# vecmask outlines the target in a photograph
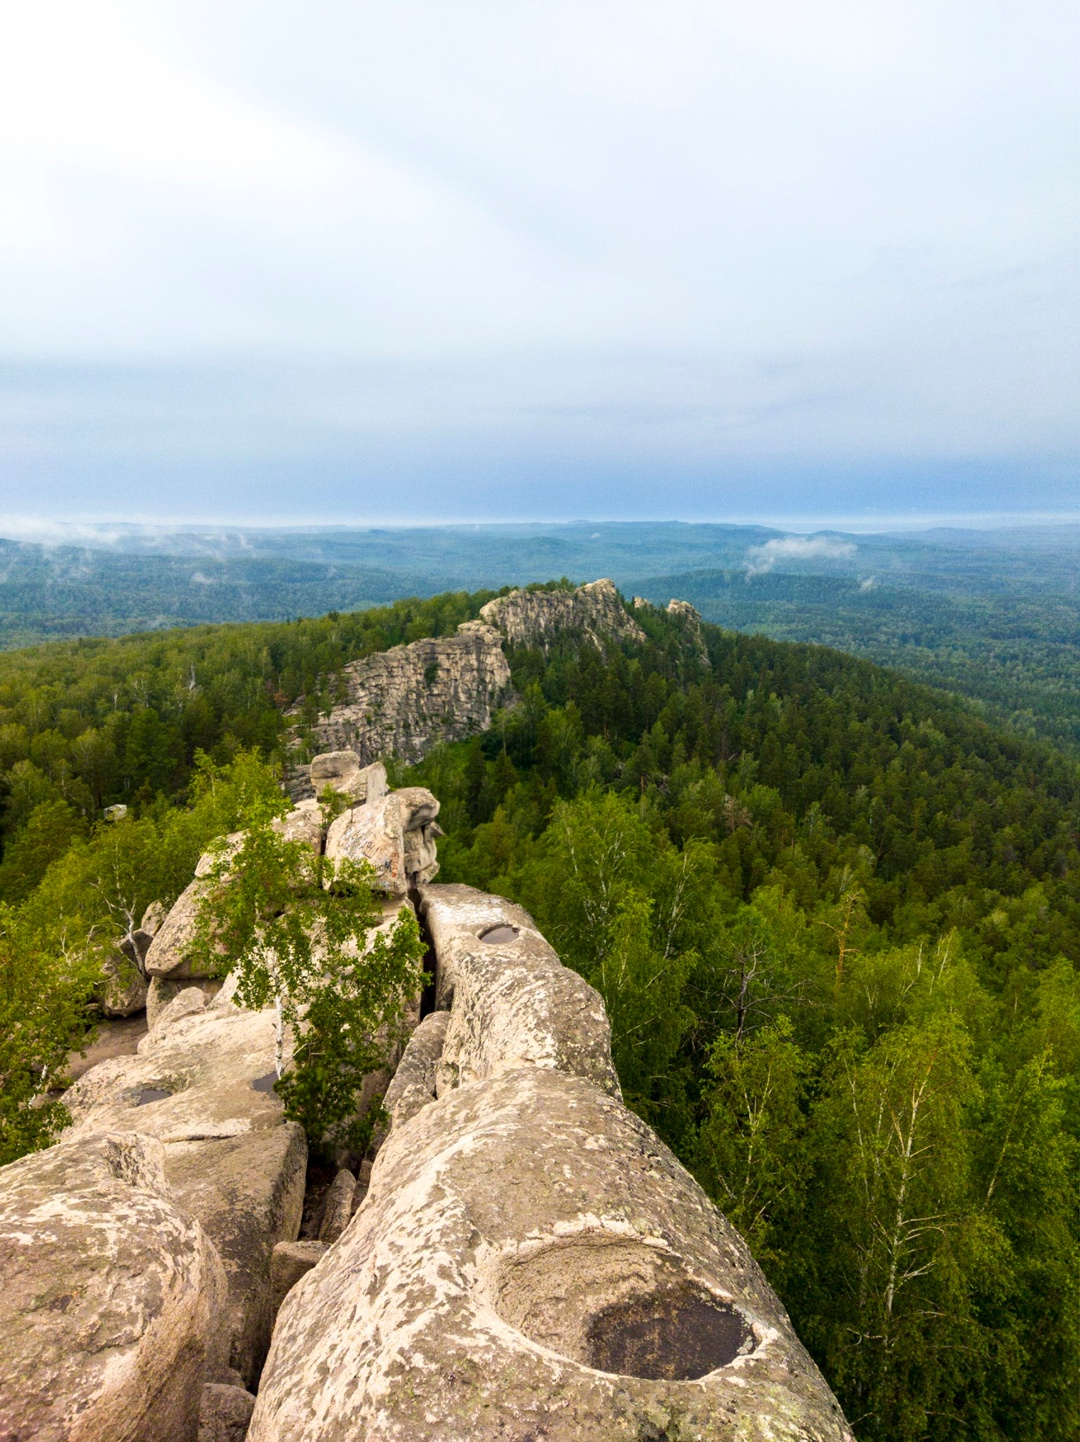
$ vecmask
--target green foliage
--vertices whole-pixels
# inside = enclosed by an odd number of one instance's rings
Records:
[[[207,627],[105,639],[58,642],[0,655],[0,833],[6,856],[37,806],[62,801],[84,822],[92,825],[106,805],[125,803],[140,817],[164,803],[182,805],[201,751],[223,766],[244,749],[281,762],[285,734],[294,721],[308,727],[339,693],[341,669],[352,660],[422,636],[452,634],[460,622],[472,618],[494,593],[486,591],[406,601],[349,615],[338,614],[305,621]],[[13,898],[31,875],[22,859],[0,877],[0,897]],[[302,697],[299,716],[285,714]]]
[[[874,667],[827,652],[705,630],[711,665],[704,669],[684,632],[659,613],[645,614],[645,648],[560,645],[511,657],[522,702],[485,737],[434,753],[407,778],[433,787],[443,802],[442,876],[496,890],[523,902],[568,962],[602,991],[612,1019],[614,1054],[627,1099],[664,1136],[746,1235],[865,1442],[1047,1442],[1077,1431],[1076,1365],[1077,1137],[1080,1130],[1080,803],[1075,763],[989,728],[953,702]]]
[[[210,970],[238,969],[237,1000],[256,1010],[273,1003],[276,1017],[275,1066],[286,1115],[302,1124],[312,1144],[364,1151],[377,1115],[357,1112],[363,1078],[385,1064],[400,1034],[407,999],[420,989],[423,948],[414,914],[404,907],[392,928],[379,927],[381,912],[371,890],[372,869],[346,859],[337,863],[314,853],[306,843],[286,840],[271,828],[269,812],[252,811],[240,849],[220,842],[199,913],[198,937],[191,950]],[[291,1070],[284,1070],[287,1033],[295,1038]]]
[[[198,758],[188,806],[88,827],[74,824],[64,803],[46,802],[34,811],[16,860],[54,853],[57,833],[72,837],[68,849],[49,862],[37,886],[26,894],[24,884],[12,889],[19,902],[0,903],[0,1158],[5,1161],[51,1142],[67,1117],[61,1103],[50,1094],[63,1085],[68,1055],[88,1042],[98,1015],[93,1002],[102,984],[102,964],[137,925],[151,900],[170,904],[189,881],[198,858],[215,837],[234,830],[251,814],[273,815],[285,806],[274,772],[252,754],[240,752],[232,763],[220,768],[204,756]]]
[[[78,1045],[86,1030],[85,1010],[97,971],[82,958],[43,948],[15,909],[0,902],[0,1166],[30,1151],[49,1145],[58,1129],[68,1121],[68,1114],[54,1092],[64,1081],[69,1051]]]
[[[684,625],[658,611],[640,613],[646,644],[598,647],[569,638],[509,657],[520,701],[483,736],[435,752],[418,768],[393,767],[395,784],[428,784],[442,800],[442,879],[465,881],[522,900],[557,947],[605,996],[624,1092],[744,1231],[865,1442],[1048,1442],[1077,1433],[1077,1171],[1080,1130],[1080,780],[1073,758],[993,728],[952,699],[848,656],[704,628],[708,666]],[[293,1020],[297,1062],[280,1089],[313,1135],[362,1143],[352,1099],[417,963],[409,922],[358,958],[372,919],[364,878],[335,873],[268,830],[280,800],[272,774],[246,747],[276,756],[289,719],[308,726],[338,692],[340,667],[355,654],[457,625],[484,597],[453,597],[358,617],[54,648],[0,662],[0,763],[4,775],[11,1016],[28,1018],[19,1048],[0,1056],[13,1075],[4,1116],[16,1151],[49,1136],[34,1105],[85,1016],[84,958],[120,937],[145,901],[175,896],[210,839],[250,826],[249,880],[221,886],[227,952],[247,967],[245,1000],[280,1001]],[[127,821],[94,825],[99,805],[128,800]],[[330,913],[340,956],[319,955]],[[283,713],[301,692],[308,698],[295,718]]]

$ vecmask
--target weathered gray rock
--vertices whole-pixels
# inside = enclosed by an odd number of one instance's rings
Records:
[[[349,697],[313,728],[321,746],[355,751],[361,763],[372,763],[392,754],[416,762],[439,741],[460,739],[489,728],[495,709],[511,695],[510,674],[498,630],[478,622],[464,623],[453,637],[427,638],[352,662],[343,669]],[[313,795],[325,782],[311,779],[304,767],[289,775],[288,788],[295,800]],[[367,800],[377,799],[369,789]]]
[[[621,1095],[610,1055],[610,1026],[600,995],[577,974],[564,966],[523,907],[462,885],[430,885],[421,889],[421,915],[429,931],[438,959],[436,1007],[452,1011],[435,1077],[440,1097],[452,1087],[478,1081],[524,1065],[549,1068],[584,1077],[612,1095]]]
[[[132,1016],[146,1007],[148,984],[138,967],[121,949],[109,956],[103,966],[103,982],[100,994],[101,1009],[107,1016],[120,1017]]]
[[[738,1438],[742,1442],[852,1442],[837,1405],[741,1239],[652,1132],[618,1101],[579,1076],[527,1065],[448,1092],[393,1129],[376,1160],[367,1199],[343,1237],[292,1290],[281,1307],[249,1435],[251,1442],[326,1442],[339,1437],[467,1442],[533,1437],[552,1442],[640,1442],[641,1437]]]
[[[316,853],[321,853],[323,845],[325,832],[321,807],[317,800],[301,801],[296,808],[283,818],[274,820],[271,824],[273,829],[289,841],[302,841],[310,845]]]
[[[189,978],[198,973],[188,958],[187,951],[195,940],[199,907],[211,888],[205,877],[205,868],[203,875],[197,875],[178,898],[150,944],[145,963],[148,977],[162,976],[175,980]]]
[[[160,901],[153,901],[147,908],[140,923],[140,929],[152,939],[163,923],[168,913],[168,908]]]
[[[490,625],[498,628],[512,646],[547,646],[559,633],[578,630],[596,643],[606,638],[644,640],[645,634],[624,608],[612,581],[605,578],[582,586],[574,591],[517,590],[488,602],[481,610],[481,618]]]
[[[228,1280],[228,1303],[222,1310],[232,1332],[231,1363],[249,1383],[256,1379],[268,1341],[273,1315],[269,1260],[276,1242],[296,1239],[301,1219],[306,1167],[306,1143],[300,1127],[284,1120],[280,1101],[273,1091],[274,1013],[242,1011],[230,1001],[231,980],[210,1003],[194,986],[179,994],[139,1045],[138,1055],[109,1059],[85,1074],[64,1097],[74,1121],[66,1136],[79,1142],[105,1132],[141,1132],[163,1142],[165,1170],[178,1204],[200,1222],[220,1253]]]
[[[671,599],[667,608],[668,614],[681,621],[686,629],[694,645],[698,659],[703,666],[710,667],[710,661],[702,630],[702,619],[699,612],[690,603],[676,599]]]
[[[163,1010],[172,1000],[190,985],[189,979],[174,981],[160,976],[151,976],[148,981],[148,987],[146,1001],[146,1012],[148,1025],[151,1029]]]
[[[387,1099],[392,1125],[373,1165],[366,1197],[345,1233],[282,1303],[252,1422],[251,1442],[329,1442],[333,1439],[487,1442],[513,1437],[559,1442],[641,1442],[642,1438],[730,1439],[734,1442],[853,1442],[839,1409],[742,1240],[657,1137],[622,1104],[610,1060],[608,1022],[597,994],[559,962],[524,910],[461,886],[429,886],[421,902],[438,961],[438,1001],[451,1015],[427,1017],[410,1043]]]
[[[375,885],[392,895],[405,895],[411,885],[429,877],[437,867],[434,847],[435,817],[440,803],[425,788],[404,788],[346,811],[335,819],[327,833],[325,855],[332,860],[368,861],[375,870]]]
[[[153,1018],[148,1018],[148,1030],[153,1033],[162,1032],[183,1018],[203,1012],[208,1004],[208,998],[201,988],[190,985],[182,988],[163,1005],[156,1007]]]
[[[162,1144],[154,1138],[130,1133],[97,1136],[59,1144],[0,1169],[0,1437],[26,1442],[194,1442],[202,1382],[221,1368],[227,1339],[222,1332],[226,1282],[221,1263],[201,1227],[175,1202],[166,1179]]]
[[[203,1386],[199,1416],[199,1426],[197,1442],[242,1442],[246,1435],[255,1401],[254,1395],[242,1388],[212,1383]]]
[[[546,647],[559,633],[576,630],[598,645],[608,638],[642,641],[645,635],[624,607],[611,580],[602,579],[572,591],[515,591],[482,607],[480,620],[463,623],[453,637],[427,638],[352,662],[344,668],[349,698],[315,726],[316,737],[333,754],[354,753],[361,764],[394,755],[412,763],[421,759],[438,743],[458,740],[490,728],[495,709],[515,700],[502,643]],[[293,800],[313,796],[325,781],[311,778],[306,767],[293,766],[286,783]],[[289,714],[299,715],[301,702]]]
[[[350,749],[316,755],[309,765],[309,775],[316,798],[326,786],[349,798],[353,804],[360,804],[377,799],[387,793],[388,786],[385,768],[379,761],[365,766],[358,754]]]
[[[356,1183],[356,1176],[348,1169],[340,1169],[326,1194],[317,1240],[327,1245],[335,1243],[345,1230],[352,1216],[352,1206]]]
[[[327,1251],[328,1245],[325,1241],[304,1239],[291,1242],[281,1242],[274,1247],[271,1260],[271,1285],[275,1315],[285,1297],[299,1279],[315,1266]]]
[[[444,1049],[446,1033],[450,1018],[450,1011],[435,1011],[421,1021],[409,1040],[384,1098],[384,1104],[393,1125],[400,1125],[436,1098],[436,1070]]]
[[[145,954],[145,970],[148,978],[167,977],[174,981],[189,978],[205,978],[215,974],[204,965],[196,963],[189,957],[188,952],[196,937],[199,910],[204,898],[211,894],[210,874],[222,857],[232,858],[244,844],[244,832],[235,832],[227,836],[201,856],[196,866],[193,880],[183,891],[158,927]]]

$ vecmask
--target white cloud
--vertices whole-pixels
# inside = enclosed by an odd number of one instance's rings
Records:
[[[857,547],[855,543],[828,536],[789,536],[771,539],[760,546],[749,548],[745,568],[748,576],[764,574],[772,570],[778,563],[787,561],[840,560],[848,559],[856,553]]]
[[[364,7],[347,1],[0,0],[0,354],[17,367],[42,361],[79,370],[61,398],[52,379],[20,379],[6,426],[15,487],[39,496],[28,462],[63,479],[75,454],[110,474],[117,453],[153,465],[186,463],[192,446],[262,467],[268,453],[402,456],[421,434],[437,452],[445,431],[463,453],[558,451],[581,459],[756,456],[1048,458],[1075,455],[1077,155],[1073,85],[1079,18],[1066,0],[912,0],[908,3],[675,0],[659,8],[610,0],[550,0],[542,6],[408,0]],[[230,514],[260,505],[261,483],[248,476],[226,500]],[[195,405],[201,374],[227,377]],[[104,489],[85,509],[109,510]]]

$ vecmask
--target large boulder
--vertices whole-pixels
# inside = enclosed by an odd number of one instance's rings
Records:
[[[385,768],[380,761],[364,767],[357,752],[348,749],[319,754],[310,762],[309,773],[312,785],[317,797],[326,787],[347,797],[354,805],[376,800],[387,793],[388,786]]]
[[[84,1075],[64,1097],[74,1121],[66,1136],[78,1142],[106,1132],[139,1132],[157,1137],[164,1146],[164,1169],[178,1203],[200,1222],[221,1255],[228,1281],[228,1302],[222,1309],[232,1333],[231,1363],[249,1383],[256,1379],[268,1343],[273,1313],[269,1262],[275,1243],[298,1236],[306,1173],[306,1143],[301,1128],[283,1118],[281,1103],[273,1090],[274,1012],[250,1012],[233,1005],[231,980],[211,1002],[194,986],[182,991],[162,1010],[136,1055],[109,1059]]]
[[[437,1096],[437,1068],[443,1052],[450,1015],[449,1011],[434,1011],[422,1020],[411,1035],[384,1098],[384,1105],[392,1125],[401,1125]]]
[[[222,857],[232,858],[244,844],[244,832],[230,834],[201,856],[196,866],[193,880],[180,895],[154,934],[145,954],[145,970],[148,978],[167,977],[175,981],[194,977],[205,978],[215,974],[212,970],[193,961],[188,953],[197,936],[199,911],[204,900],[212,891],[211,873]]]
[[[148,983],[139,967],[122,948],[106,957],[102,970],[103,979],[100,992],[100,1003],[104,1015],[114,1017],[128,1017],[144,1009],[147,1001]]]
[[[508,1438],[544,1438],[546,1442],[639,1442],[643,1438],[738,1438],[742,1442],[853,1442],[839,1408],[743,1242],[650,1129],[613,1097],[586,1080],[551,1068],[524,1066],[451,1091],[393,1127],[374,1164],[368,1195],[344,1235],[291,1290],[281,1306],[249,1433],[249,1442],[319,1442],[356,1437],[371,1442],[488,1442]]]
[[[579,974],[564,967],[527,912],[510,901],[460,885],[433,885],[422,888],[420,914],[427,927],[438,959],[436,1007],[452,1010],[437,1071],[437,1093],[523,1066],[551,1068],[582,1076],[613,1096],[621,1095],[610,1053],[610,1026],[601,997]]]
[[[271,824],[273,829],[289,841],[302,841],[309,845],[317,854],[321,853],[325,834],[322,808],[318,801],[309,799],[298,804],[296,808],[281,819],[276,818]]]
[[[374,869],[376,886],[391,895],[404,896],[411,887],[429,879],[438,869],[434,847],[439,803],[429,790],[417,787],[395,791],[344,812],[334,820],[327,833],[325,851],[327,858],[337,861],[343,859],[369,862]]]
[[[0,1168],[0,1438],[34,1442],[195,1442],[202,1386],[224,1370],[227,1341],[222,1328],[227,1286],[220,1259],[200,1226],[174,1197],[166,1177],[165,1150],[158,1139],[130,1132],[67,1141]]]

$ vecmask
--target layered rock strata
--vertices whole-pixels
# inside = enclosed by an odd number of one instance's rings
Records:
[[[481,620],[499,630],[511,646],[538,646],[546,648],[560,633],[579,632],[597,644],[608,638],[645,641],[645,633],[624,608],[612,581],[605,578],[582,586],[573,591],[560,590],[552,591],[517,590],[488,602],[480,611]]]
[[[420,760],[437,742],[461,739],[489,728],[495,711],[510,695],[510,674],[498,630],[479,621],[460,625],[456,636],[424,639],[369,656],[344,667],[349,698],[313,729],[320,745],[328,750],[351,750],[364,765],[393,754],[411,763]],[[296,800],[316,794],[314,784],[301,772],[290,777],[290,792]]]
[[[276,1242],[297,1238],[302,1211],[307,1151],[302,1129],[283,1118],[280,1100],[273,1091],[274,1014],[241,1010],[230,999],[228,986],[209,1004],[203,991],[190,986],[166,1006],[134,1056],[112,1058],[87,1072],[64,1097],[74,1121],[65,1138],[87,1143],[104,1132],[156,1138],[163,1148],[162,1166],[177,1207],[197,1220],[220,1254],[228,1281],[228,1296],[222,1311],[229,1321],[231,1364],[250,1384],[257,1376],[269,1341],[273,1310],[269,1260]]]
[[[603,579],[570,591],[516,591],[485,604],[480,620],[463,623],[453,637],[427,638],[352,662],[343,669],[349,696],[313,728],[319,744],[329,751],[352,751],[361,765],[392,755],[409,762],[419,761],[438,743],[457,741],[490,728],[495,710],[513,699],[510,672],[502,646],[547,646],[562,632],[580,633],[598,645],[605,639],[644,641],[644,632],[626,611],[611,580]],[[294,801],[312,797],[321,782],[299,767],[287,779]]]
[[[281,1307],[249,1434],[250,1442],[289,1442],[538,1439],[551,1442],[640,1442],[644,1439],[853,1442],[839,1408],[743,1242],[656,1136],[621,1104],[610,1061],[607,1019],[595,991],[563,968],[521,908],[463,887],[428,886],[421,902],[437,955],[440,1012],[427,1018],[409,1043],[387,1102],[393,1124],[374,1164],[366,1197],[343,1236],[292,1289]]]
[[[59,1144],[0,1169],[0,1434],[1,1438],[125,1442],[191,1442],[195,1435],[203,1377],[219,1375],[227,1360],[228,1337],[224,1324],[227,1283],[217,1252],[199,1224],[177,1202],[168,1183],[164,1144],[150,1136],[106,1134]]]

